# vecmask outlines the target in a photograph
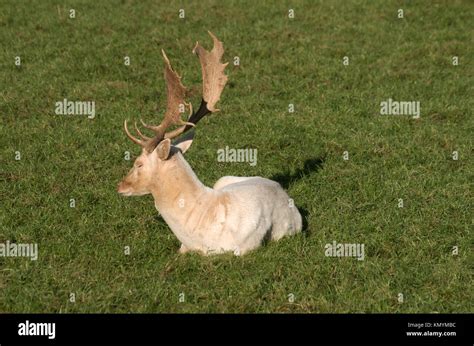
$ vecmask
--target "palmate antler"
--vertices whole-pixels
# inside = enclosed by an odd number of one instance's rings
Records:
[[[150,138],[142,134],[135,123],[135,128],[141,140],[131,135],[127,127],[127,121],[124,122],[124,128],[127,135],[131,140],[144,148],[151,153],[161,141],[166,138],[172,139],[184,133],[197,124],[205,115],[219,111],[215,107],[226,84],[228,77],[224,74],[224,70],[228,63],[223,64],[220,61],[224,52],[223,43],[218,40],[216,36],[209,32],[214,44],[213,49],[209,52],[197,43],[192,52],[198,55],[201,64],[203,84],[202,100],[199,109],[194,114],[191,103],[187,103],[185,100],[186,89],[181,82],[181,78],[172,68],[169,60],[164,52],[162,52],[165,63],[164,75],[167,87],[167,106],[164,117],[161,123],[157,126],[147,125],[141,120],[143,126],[155,132],[155,136]],[[187,108],[189,109],[189,117],[187,123],[181,119],[181,112]],[[170,132],[166,132],[169,127],[174,125],[181,125],[180,127]]]

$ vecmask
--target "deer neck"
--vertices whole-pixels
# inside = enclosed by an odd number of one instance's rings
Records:
[[[176,152],[169,160],[165,161],[151,187],[151,192],[155,201],[155,206],[173,231],[184,228],[184,227],[192,212],[199,203],[198,201],[213,190],[204,186],[193,171],[180,152]]]

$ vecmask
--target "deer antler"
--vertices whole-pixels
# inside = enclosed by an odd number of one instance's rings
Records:
[[[228,77],[224,74],[224,70],[228,63],[223,64],[220,61],[224,52],[223,43],[216,38],[210,31],[209,34],[213,40],[214,46],[210,53],[197,43],[192,52],[197,54],[200,60],[202,70],[203,90],[201,105],[197,112],[193,113],[192,104],[185,101],[186,89],[181,82],[181,78],[172,68],[169,60],[163,50],[162,52],[165,63],[164,75],[167,87],[167,106],[164,117],[161,123],[157,126],[148,125],[141,120],[143,126],[155,132],[155,137],[149,138],[145,136],[136,128],[138,135],[143,139],[140,140],[132,136],[128,131],[126,120],[124,124],[126,134],[132,141],[144,147],[147,151],[152,152],[159,143],[165,138],[175,138],[195,126],[196,123],[206,115],[218,111],[214,106],[218,101],[227,81]],[[191,112],[187,122],[183,121],[180,114],[187,106]],[[165,131],[172,125],[182,125],[181,127],[169,132]]]
[[[213,40],[213,48],[210,53],[206,50],[197,42],[193,50],[194,54],[198,55],[201,64],[203,85],[202,98],[200,106],[197,112],[192,114],[188,120],[189,123],[196,124],[207,114],[220,111],[214,107],[219,100],[222,92],[227,82],[228,78],[224,73],[224,70],[228,63],[221,63],[220,60],[222,58],[224,51],[223,45],[214,34],[208,31]],[[189,130],[192,127],[188,125],[179,128],[170,134],[169,138],[173,138]],[[166,137],[168,138],[168,133]]]
[[[228,63],[223,64],[219,61],[223,57],[224,50],[222,42],[217,39],[218,38],[209,31],[208,32],[211,37],[212,37],[214,46],[210,53],[197,43],[193,51],[193,53],[198,55],[202,68],[203,90],[203,99],[206,103],[207,109],[211,112],[219,111],[215,107],[226,84],[228,77],[224,74],[224,70]]]

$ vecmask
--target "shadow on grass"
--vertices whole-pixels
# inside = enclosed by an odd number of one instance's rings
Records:
[[[317,157],[315,158],[311,158],[305,160],[303,168],[298,168],[293,174],[288,171],[284,173],[280,173],[270,177],[270,179],[278,182],[284,189],[288,189],[290,185],[305,176],[316,172],[322,169],[324,161],[325,161],[325,157]]]
[[[276,181],[286,190],[290,187],[289,186],[299,180],[305,176],[318,172],[323,166],[326,157],[313,157],[305,160],[303,168],[298,168],[295,172],[291,173],[288,170],[284,173],[280,173],[273,176],[269,179]],[[304,236],[309,236],[308,221],[308,217],[309,213],[307,209],[298,205],[298,210],[299,210],[303,220],[303,225],[302,232],[306,235]]]
[[[302,207],[298,207],[298,209],[302,217],[302,232],[306,238],[310,236],[310,231],[308,227],[308,217],[309,213],[306,208]]]

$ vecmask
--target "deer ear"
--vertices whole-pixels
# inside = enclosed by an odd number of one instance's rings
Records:
[[[171,143],[170,139],[165,139],[159,143],[156,149],[157,154],[160,160],[166,160],[169,158],[171,149]]]
[[[173,144],[176,147],[184,154],[190,147],[192,144],[194,136],[194,130],[191,130],[183,136],[175,141]]]

